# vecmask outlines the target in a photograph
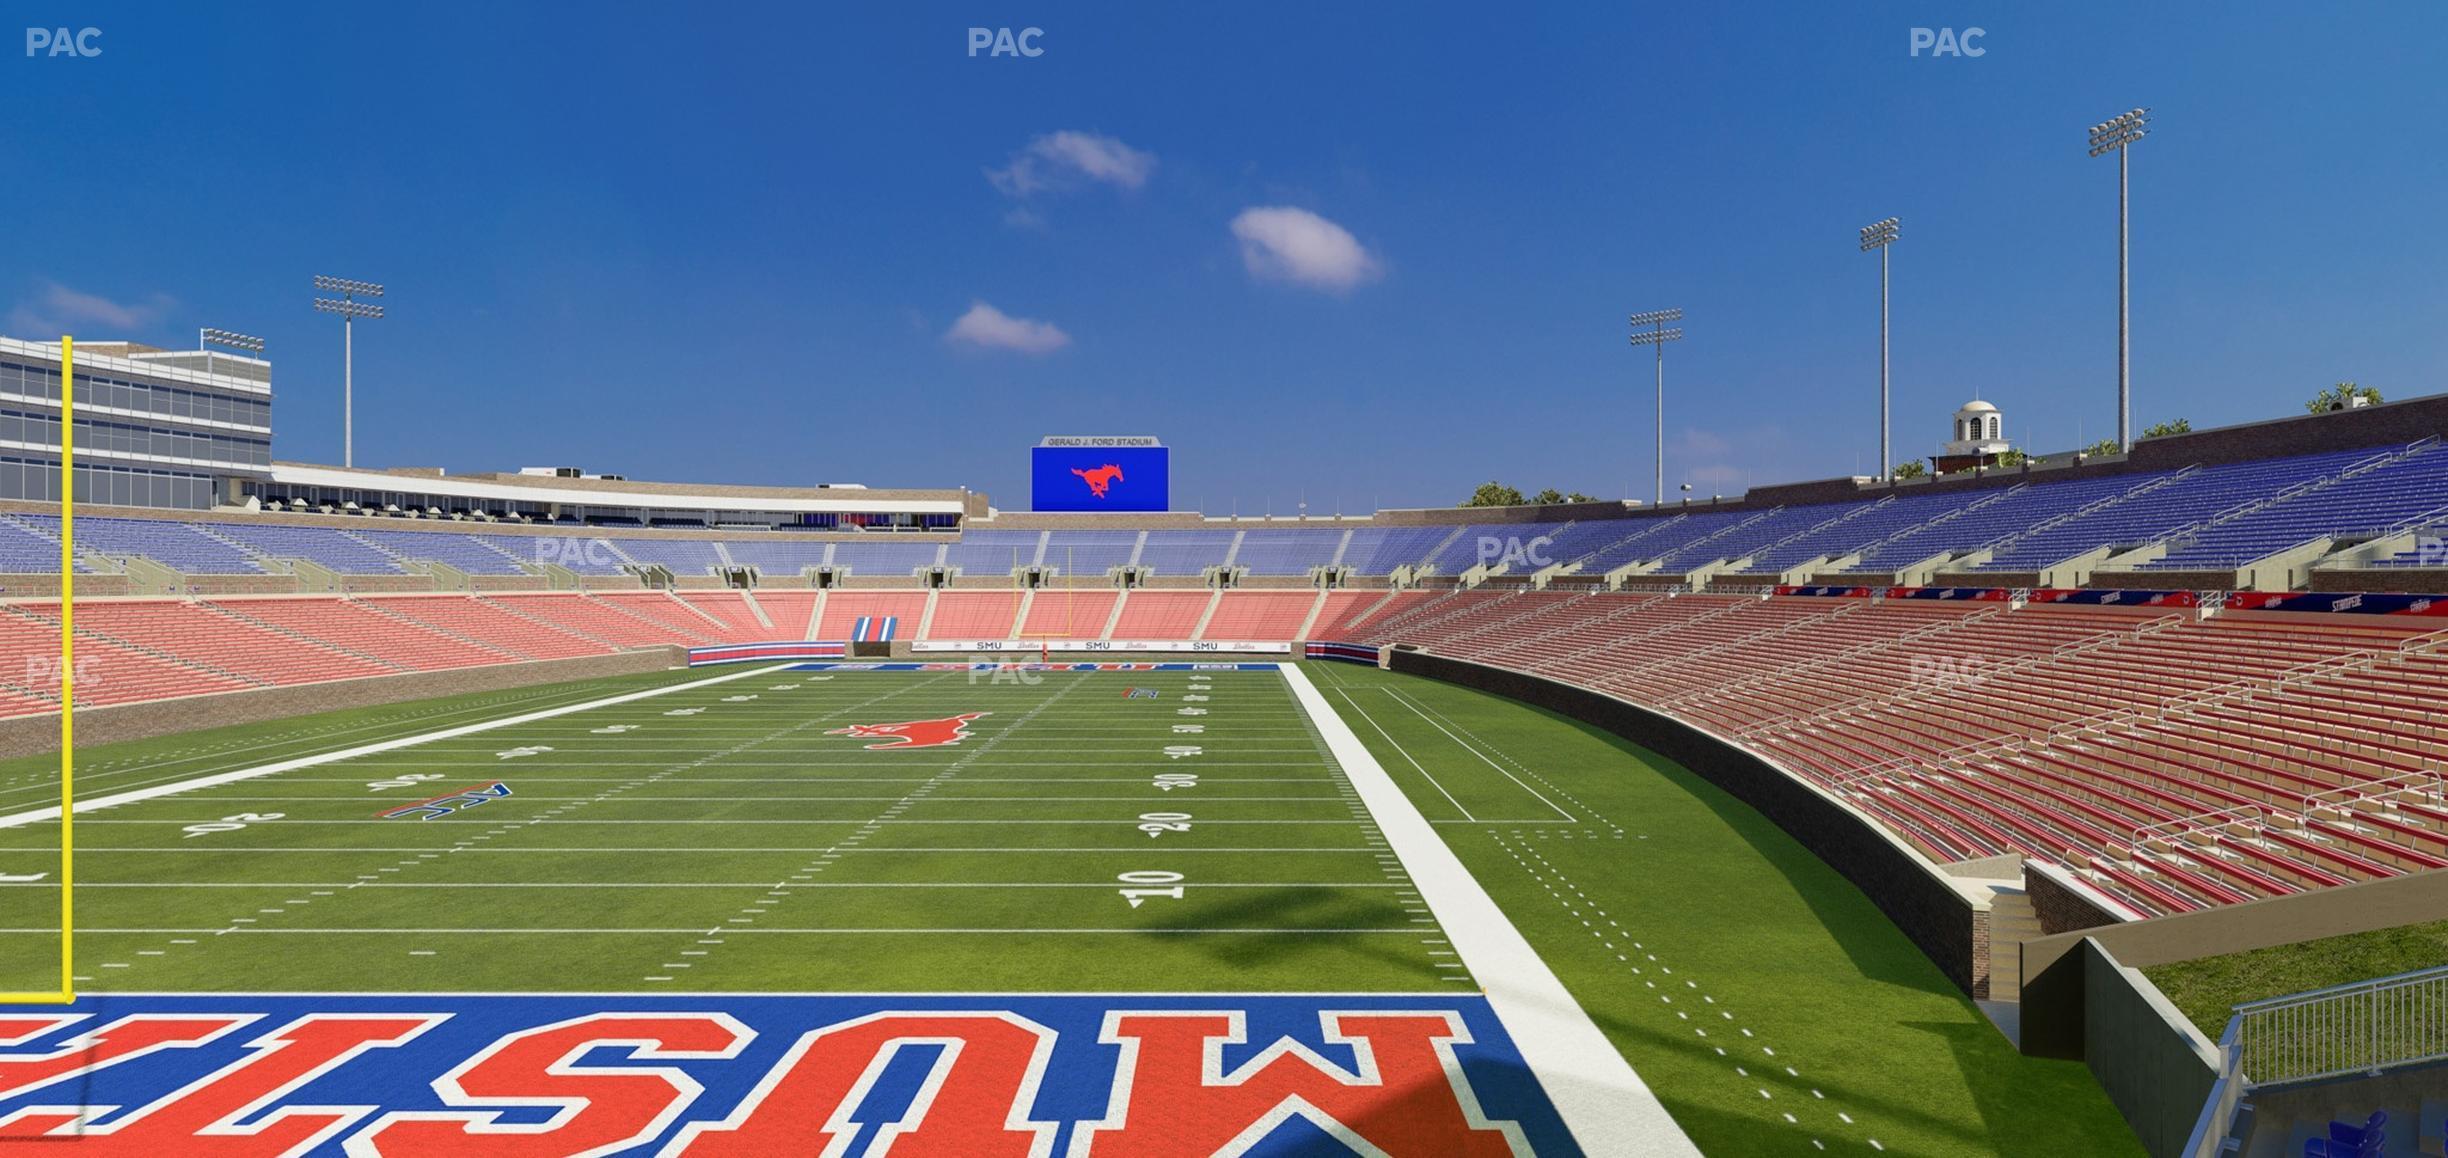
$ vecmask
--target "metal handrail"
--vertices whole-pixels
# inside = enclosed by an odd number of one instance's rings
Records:
[[[2448,1060],[2448,965],[2235,1005],[2236,1070],[2246,1088],[2378,1072],[2394,1067]]]

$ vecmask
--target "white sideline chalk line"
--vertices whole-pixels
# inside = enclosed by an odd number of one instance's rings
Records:
[[[1337,692],[1367,722],[1425,779],[1461,813],[1461,823],[1479,824],[1478,819],[1451,794],[1400,742],[1396,740],[1345,689],[1338,687]]]
[[[1289,663],[1280,668],[1296,699],[1307,712],[1470,972],[1483,984],[1485,996],[1576,1140],[1589,1154],[1638,1154],[1648,1158],[1698,1158],[1700,1151],[1513,924],[1300,669]]]
[[[772,666],[751,669],[518,715],[248,768],[77,801],[73,808],[78,814],[260,777],[503,728],[769,673],[778,669]],[[0,815],[0,830],[59,818],[60,806]]]
[[[1497,763],[1478,747],[1457,735],[1410,698],[1393,688],[1385,688],[1388,695],[1445,735],[1456,744],[1511,781],[1557,813],[1568,824],[1577,825],[1583,822]]]

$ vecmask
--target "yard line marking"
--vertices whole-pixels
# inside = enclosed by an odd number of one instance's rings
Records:
[[[1406,707],[1481,761],[1497,771],[1564,817],[1567,823],[1579,823],[1578,819],[1493,760],[1475,746],[1458,736],[1396,689],[1384,688],[1385,692],[1397,702]]]
[[[702,846],[627,847],[590,845],[586,846],[510,846],[463,849],[471,853],[506,853],[522,856],[539,853],[596,853],[616,855],[654,854],[705,855],[778,853],[805,854],[806,846]],[[955,846],[933,847],[861,847],[826,853],[824,860],[847,854],[1040,853],[1072,854],[1077,853],[1113,854],[1129,852],[1129,848],[1097,847]],[[192,853],[293,853],[310,854],[407,852],[422,851],[415,848],[354,847],[343,849],[296,847],[225,846],[209,848],[152,848],[136,847],[92,850],[95,855],[121,853],[152,855],[165,852]],[[1373,854],[1373,847],[1325,846],[1211,846],[1167,848],[1167,854],[1246,853],[1296,853]],[[18,849],[38,853],[43,849]]]
[[[583,689],[574,695],[568,690],[510,689],[458,708],[413,710],[376,723],[351,722],[284,731],[264,741],[177,750],[131,766],[123,759],[96,764],[92,778],[116,782],[132,779],[138,775],[177,765],[207,763],[242,753],[324,742],[331,738],[365,732],[384,733],[404,724],[430,717],[446,719],[500,709],[502,700],[530,700],[558,704],[585,697]],[[28,786],[56,794],[57,775]]]
[[[366,887],[389,889],[529,888],[548,889],[597,888],[628,889],[754,889],[770,884],[766,881],[700,882],[420,882],[403,881],[374,884]],[[833,889],[897,888],[1026,889],[1112,889],[1111,882],[924,881],[920,882],[834,882],[794,881],[799,887]],[[1398,882],[1312,882],[1297,881],[1201,882],[1200,888],[1331,888],[1380,889],[1404,887]],[[78,886],[114,889],[258,888],[277,889],[281,885],[250,882],[203,882],[182,880],[159,882],[115,882]],[[268,907],[257,912],[274,915],[286,910]],[[765,908],[741,908],[740,912],[764,912]],[[1129,855],[1129,849],[1103,851]]]
[[[296,770],[557,717],[671,694],[770,673],[773,667],[761,667],[684,683],[674,684],[457,727],[243,769],[77,801],[73,810],[80,813]],[[54,806],[0,816],[0,830],[57,819],[61,808]]]
[[[776,927],[717,928],[728,936],[815,935],[1070,935],[1119,935],[1126,936],[1256,934],[1351,934],[1416,936],[1417,930],[1410,927],[1158,927],[1102,928],[1080,927],[911,927]],[[112,928],[81,929],[85,932],[104,934],[230,933],[271,936],[310,935],[598,935],[701,934],[706,930],[696,927],[479,927],[451,928],[342,927],[320,928]],[[0,933],[57,933],[55,928],[0,928]]]
[[[1439,781],[1431,774],[1363,708],[1345,691],[1339,688],[1338,693],[1390,744],[1433,786],[1461,813],[1465,822],[1480,823]],[[1305,679],[1302,684],[1307,687]]]
[[[1485,995],[1574,1136],[1588,1152],[1698,1157],[1699,1151],[1533,948],[1298,666],[1287,664],[1278,669],[1398,854],[1462,958],[1463,966],[1485,986]]]

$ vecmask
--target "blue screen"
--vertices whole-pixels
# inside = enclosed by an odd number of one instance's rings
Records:
[[[1164,447],[1038,447],[1032,449],[1032,510],[1046,512],[1128,511],[1144,512],[1169,510],[1169,449]]]

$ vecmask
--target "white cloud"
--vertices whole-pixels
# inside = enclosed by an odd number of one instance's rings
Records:
[[[1252,275],[1262,279],[1286,281],[1341,294],[1382,275],[1382,264],[1343,227],[1310,211],[1292,207],[1252,207],[1235,216],[1229,227],[1240,243],[1244,264]]]
[[[1145,184],[1157,162],[1154,154],[1132,148],[1114,137],[1075,130],[1065,130],[1036,137],[1003,168],[987,170],[987,177],[999,190],[1012,197],[1025,197],[1038,192],[1068,189],[1090,182],[1109,184],[1124,189],[1137,189]]]
[[[45,280],[33,298],[19,302],[8,315],[8,327],[16,337],[36,339],[84,330],[93,331],[92,337],[130,338],[153,324],[176,303],[166,295],[156,293],[137,303],[122,303]]]
[[[1678,438],[1678,449],[1686,454],[1703,457],[1714,457],[1726,455],[1733,449],[1733,443],[1729,438],[1711,431],[1687,427]]]
[[[1009,316],[984,301],[974,301],[971,307],[943,334],[946,342],[983,349],[1007,350],[1030,354],[1046,354],[1070,345],[1071,337],[1052,323]]]

